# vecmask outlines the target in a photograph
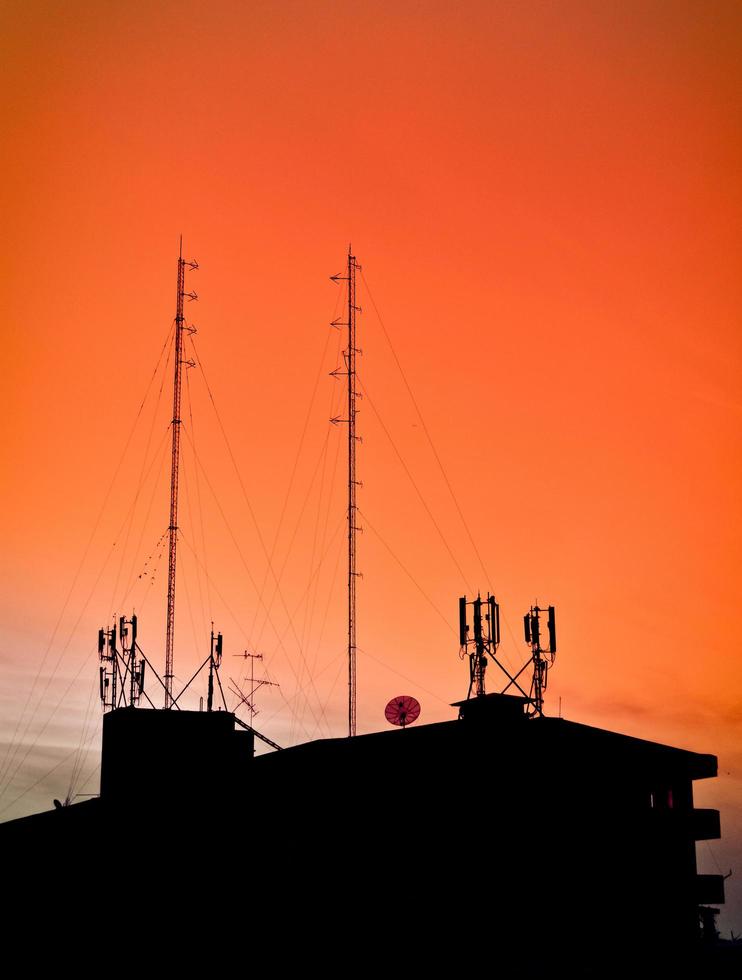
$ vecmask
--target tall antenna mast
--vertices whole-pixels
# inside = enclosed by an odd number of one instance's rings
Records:
[[[347,324],[339,320],[333,322],[334,327],[348,326],[348,347],[343,353],[345,371],[335,370],[332,375],[347,374],[348,419],[335,418],[330,421],[336,423],[344,421],[348,423],[348,510],[347,514],[348,534],[348,735],[352,738],[356,733],[356,580],[358,576],[356,569],[356,534],[358,530],[356,492],[359,484],[356,478],[356,445],[358,438],[356,434],[357,395],[356,382],[356,355],[362,352],[356,347],[356,316],[361,310],[356,301],[356,272],[361,268],[349,245],[346,276],[339,275],[331,277],[334,281],[348,280],[348,315]]]
[[[183,352],[183,335],[185,327],[185,320],[183,311],[185,298],[196,301],[197,295],[193,292],[185,292],[185,269],[197,270],[198,266],[197,262],[184,260],[182,254],[182,237],[181,235],[178,263],[176,314],[175,323],[175,335],[172,440],[170,502],[168,581],[166,636],[166,649],[164,683],[165,689],[165,708],[170,708],[173,702],[172,690],[173,678],[176,566],[178,519],[178,499],[181,414],[181,399]]]

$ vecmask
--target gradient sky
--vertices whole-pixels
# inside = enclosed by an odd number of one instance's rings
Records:
[[[114,615],[138,611],[141,643],[155,662],[163,662],[169,375],[155,370],[174,315],[178,235],[202,267],[189,278],[198,365],[188,375],[175,674],[184,681],[207,652],[210,619],[225,633],[225,678],[245,676],[236,653],[259,648],[276,687],[261,691],[255,724],[283,744],[344,731],[344,432],[326,421],[342,410],[337,332],[330,327],[343,294],[327,277],[342,270],[350,241],[362,265],[360,458],[359,731],[383,729],[385,701],[403,692],[420,698],[423,722],[450,718],[467,685],[455,634],[458,595],[494,590],[507,620],[501,654],[512,665],[526,660],[520,617],[534,600],[557,605],[560,646],[546,707],[571,719],[719,756],[720,779],[697,786],[697,804],[721,808],[723,841],[697,845],[702,871],[734,870],[721,928],[742,931],[742,669],[736,633],[741,593],[740,81],[742,9],[738,3],[707,2],[211,3],[22,2],[2,9],[2,328],[3,334],[0,652],[3,667],[0,759],[7,767],[2,819],[49,807],[52,797],[96,791],[99,750],[96,633]]]

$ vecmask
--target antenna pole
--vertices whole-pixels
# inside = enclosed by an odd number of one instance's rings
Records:
[[[336,417],[330,420],[333,424],[348,422],[348,507],[347,512],[348,560],[348,737],[356,736],[356,581],[359,575],[356,569],[356,536],[358,531],[356,494],[359,483],[356,478],[356,460],[357,444],[360,440],[356,433],[357,400],[359,396],[356,387],[356,355],[361,353],[357,346],[356,335],[356,316],[361,311],[356,300],[356,274],[360,267],[349,245],[346,276],[340,274],[330,277],[333,281],[348,281],[348,316],[347,323],[338,318],[332,322],[332,327],[348,327],[348,347],[343,353],[345,371],[338,368],[331,373],[334,377],[347,376],[347,418]]]
[[[165,670],[164,678],[165,694],[165,709],[170,708],[173,703],[173,677],[177,542],[178,522],[179,458],[180,452],[182,369],[183,365],[184,299],[196,299],[196,293],[185,293],[185,271],[187,267],[194,270],[198,268],[197,263],[184,260],[182,254],[182,237],[181,235],[178,263],[175,335],[173,402],[170,501],[168,577]]]
[[[222,633],[214,634],[213,623],[212,624],[210,644],[209,671],[207,697],[207,711],[212,713],[213,707],[214,681],[214,675],[221,665],[223,642]],[[221,687],[221,683],[217,675],[217,679]]]
[[[349,247],[348,258],[348,324],[349,336],[346,360],[348,387],[348,733],[350,738],[356,734],[356,687],[357,681],[356,658],[356,537],[357,527],[356,432],[356,314],[358,309],[356,302],[356,278],[357,262]]]

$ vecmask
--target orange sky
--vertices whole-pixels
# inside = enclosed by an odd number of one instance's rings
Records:
[[[525,660],[520,618],[533,600],[557,605],[560,647],[546,708],[580,721],[719,755],[721,778],[697,789],[697,801],[722,810],[722,842],[698,845],[702,871],[736,870],[721,928],[742,927],[742,671],[734,627],[740,604],[740,135],[741,10],[737,3],[244,3],[61,4],[26,1],[2,10],[2,319],[4,360],[0,652],[3,664],[0,760],[10,761],[2,818],[46,808],[55,795],[96,791],[98,742],[96,631],[114,615],[138,610],[141,643],[156,662],[163,660],[165,567],[157,541],[167,527],[168,375],[158,403],[159,378],[123,451],[174,314],[177,234],[202,267],[188,281],[201,297],[187,312],[196,324],[199,366],[188,374],[193,420],[184,460],[176,673],[184,681],[207,652],[209,620],[225,633],[225,676],[238,677],[237,652],[258,646],[278,688],[260,694],[256,724],[281,743],[344,731],[344,431],[327,427],[343,388],[327,374],[337,365],[338,336],[328,325],[342,296],[327,277],[342,270],[349,241],[363,266],[360,376],[367,395],[359,414],[363,525],[359,562],[359,731],[382,728],[384,703],[399,692],[419,697],[425,722],[454,716],[447,703],[466,694],[466,670],[457,657],[456,600],[464,592],[494,590],[507,620],[502,651],[511,664]],[[266,625],[259,595],[268,567],[261,537],[281,581]],[[425,435],[427,427],[484,565],[480,564]],[[243,482],[240,486],[204,383],[208,379]],[[397,368],[371,295],[422,413],[423,426]],[[436,520],[437,531],[399,460],[400,455]],[[143,567],[158,568],[148,591]]]

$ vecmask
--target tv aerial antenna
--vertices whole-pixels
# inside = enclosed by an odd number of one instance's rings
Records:
[[[390,724],[404,728],[413,723],[419,718],[421,710],[420,704],[414,697],[407,695],[402,695],[392,699],[387,705],[385,709],[385,718]]]
[[[254,697],[257,691],[263,686],[273,686],[280,687],[280,683],[272,681],[267,678],[255,678],[254,672],[255,660],[263,661],[263,654],[259,653],[250,653],[246,650],[241,654],[233,655],[235,656],[250,661],[250,694],[245,694],[234,679],[230,677],[231,686],[230,689],[231,693],[237,697],[240,703],[245,705],[248,709],[250,713],[250,725],[252,726],[255,715],[259,712],[255,705]]]

